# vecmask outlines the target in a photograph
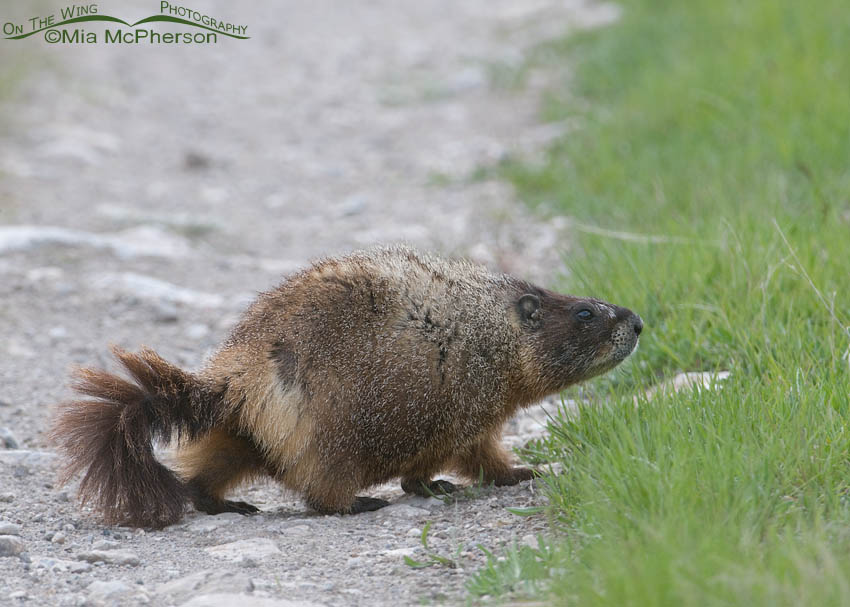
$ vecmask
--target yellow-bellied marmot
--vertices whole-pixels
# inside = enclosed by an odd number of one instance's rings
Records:
[[[357,513],[387,505],[383,500],[356,496],[358,491],[399,476],[405,492],[449,491],[455,488],[446,481],[432,481],[435,474],[448,469],[469,478],[508,485],[533,477],[531,469],[515,467],[499,441],[502,425],[518,409],[577,382],[611,369],[633,352],[643,325],[640,317],[629,310],[594,299],[560,295],[507,275],[495,274],[466,261],[446,260],[399,246],[373,249],[321,261],[287,279],[282,285],[260,296],[200,373],[182,371],[146,348],[137,354],[114,349],[130,380],[93,368],[79,370],[74,388],[86,398],[61,404],[51,435],[66,456],[65,479],[82,470],[80,496],[94,503],[107,522],[159,528],[179,521],[188,502],[206,513],[257,511],[251,504],[224,500],[225,493],[243,480],[266,474],[304,495],[309,506],[323,513]],[[179,439],[179,476],[154,458],[152,439],[169,440],[176,429]]]

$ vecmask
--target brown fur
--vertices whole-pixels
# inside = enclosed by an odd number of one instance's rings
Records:
[[[615,366],[633,350],[643,323],[631,311],[598,301],[555,294],[510,276],[494,274],[469,262],[444,260],[401,247],[375,249],[317,263],[260,296],[200,374],[190,374],[173,367],[147,349],[137,355],[115,351],[133,382],[100,371],[82,370],[75,390],[92,399],[63,404],[52,434],[68,457],[66,477],[85,471],[80,495],[93,501],[108,522],[159,527],[178,521],[186,501],[207,512],[257,510],[246,503],[225,501],[224,494],[246,479],[266,475],[303,494],[310,506],[322,512],[356,512],[381,507],[385,502],[355,496],[361,490],[399,476],[406,491],[420,492],[452,485],[431,480],[441,471],[452,470],[465,477],[507,486],[532,477],[532,470],[516,468],[500,443],[501,426],[520,407]],[[179,479],[152,456],[151,439],[169,439],[173,428],[179,430]],[[578,318],[581,309],[592,311],[588,319]]]

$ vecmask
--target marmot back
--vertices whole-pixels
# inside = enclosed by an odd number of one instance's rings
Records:
[[[76,390],[95,399],[63,404],[53,434],[69,456],[68,474],[87,470],[81,490],[84,499],[93,499],[108,521],[156,527],[176,522],[186,501],[207,512],[255,512],[249,504],[224,500],[225,492],[248,478],[266,474],[304,495],[309,505],[320,512],[352,513],[380,508],[386,501],[356,496],[359,491],[400,476],[405,492],[453,491],[452,484],[432,478],[446,469],[467,477],[506,486],[532,477],[532,470],[515,467],[499,441],[502,425],[518,408],[615,366],[633,351],[643,324],[638,315],[598,300],[560,295],[468,262],[444,259],[400,246],[374,249],[321,261],[292,276],[274,290],[261,294],[204,369],[195,375],[176,370],[147,350],[138,355],[117,353],[135,381],[129,382],[101,372],[83,371],[86,380]],[[181,430],[178,477],[152,458],[150,436],[166,437],[174,426]],[[126,446],[112,474],[96,459],[117,444]],[[145,502],[143,490],[153,485],[159,487],[160,503]],[[104,389],[120,384],[122,391]]]

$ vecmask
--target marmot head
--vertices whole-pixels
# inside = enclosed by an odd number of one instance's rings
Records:
[[[610,370],[631,354],[636,347],[643,325],[641,318],[630,310],[596,299],[562,295],[542,289],[533,288],[518,295],[515,304],[515,311],[519,319],[525,362],[524,367],[534,388],[548,394]]]

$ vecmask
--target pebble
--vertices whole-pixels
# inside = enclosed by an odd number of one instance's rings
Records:
[[[200,594],[207,594],[221,592],[250,592],[254,590],[255,586],[251,578],[244,574],[230,571],[210,570],[202,570],[158,585],[156,589],[157,594],[186,598]]]
[[[414,518],[427,516],[431,513],[428,510],[404,504],[395,503],[380,509],[378,512],[384,516],[388,517],[409,518]]]
[[[9,503],[13,502],[16,498],[15,494],[11,492],[3,492],[5,493],[0,493],[0,502],[5,503]]]
[[[281,529],[280,533],[284,535],[300,537],[312,535],[313,533],[312,529],[307,525],[300,524],[302,525],[292,525]]]
[[[52,226],[22,225],[0,226],[0,253],[15,251],[28,251],[44,245],[62,245],[74,247],[86,246],[101,249],[109,249],[118,256],[124,258],[147,256],[174,258],[184,257],[190,254],[191,248],[186,240],[154,226],[141,226],[108,235],[104,235]]]
[[[0,521],[0,535],[12,535],[19,536],[21,532],[21,526],[17,524],[3,521]]]
[[[207,336],[210,332],[210,328],[206,324],[200,323],[192,323],[185,328],[184,333],[188,338],[195,340],[199,340]]]
[[[36,556],[31,557],[31,562],[34,568],[38,568],[45,569],[49,571],[79,573],[88,571],[93,567],[90,563],[85,562],[73,561],[44,556]]]
[[[0,535],[0,557],[16,556],[22,553],[25,548],[24,542],[19,537],[12,535]]]
[[[292,601],[284,599],[278,599],[231,593],[220,593],[216,594],[208,594],[198,596],[180,605],[180,607],[232,607],[235,605],[249,605],[252,607],[321,607],[319,604],[302,600]]]
[[[92,544],[92,550],[98,551],[103,550],[112,550],[116,549],[120,547],[120,543],[116,541],[103,539],[105,540],[98,540]]]
[[[525,534],[521,539],[521,544],[530,548],[535,549],[539,549],[539,542],[537,536],[530,534]]]
[[[224,298],[219,294],[203,292],[188,288],[182,287],[154,277],[133,272],[123,272],[117,273],[107,272],[90,275],[88,279],[90,283],[94,288],[106,290],[117,294],[135,297],[141,300],[148,300],[206,308],[219,308],[225,304]]]
[[[37,451],[22,449],[9,449],[7,450],[0,450],[0,463],[12,466],[21,466],[23,465],[36,467],[51,466],[57,457],[55,453],[46,451]]]
[[[153,304],[154,321],[161,323],[171,323],[175,322],[179,319],[178,308],[173,304],[166,301],[154,301]]]
[[[190,532],[208,532],[233,523],[245,520],[243,515],[236,513],[225,513],[217,515],[201,515],[196,519],[191,521],[184,525],[185,529]]]
[[[14,435],[11,430],[5,427],[0,427],[0,448],[11,449],[19,449],[19,442]]]
[[[387,550],[382,553],[383,556],[393,558],[397,557],[412,556],[416,553],[418,549],[414,547],[402,547],[404,548],[399,548]]]
[[[134,590],[133,586],[122,580],[116,580],[104,581],[99,580],[91,582],[88,587],[89,597],[96,601],[102,601],[121,595],[126,594]]]
[[[101,562],[109,564],[126,565],[134,566],[139,565],[140,561],[139,557],[133,552],[122,550],[92,550],[92,551],[80,553],[76,555],[75,559],[94,563]]]
[[[204,550],[209,554],[229,561],[240,562],[247,558],[255,560],[263,560],[269,557],[281,553],[276,544],[272,540],[265,538],[251,538],[228,543],[207,548]]]

